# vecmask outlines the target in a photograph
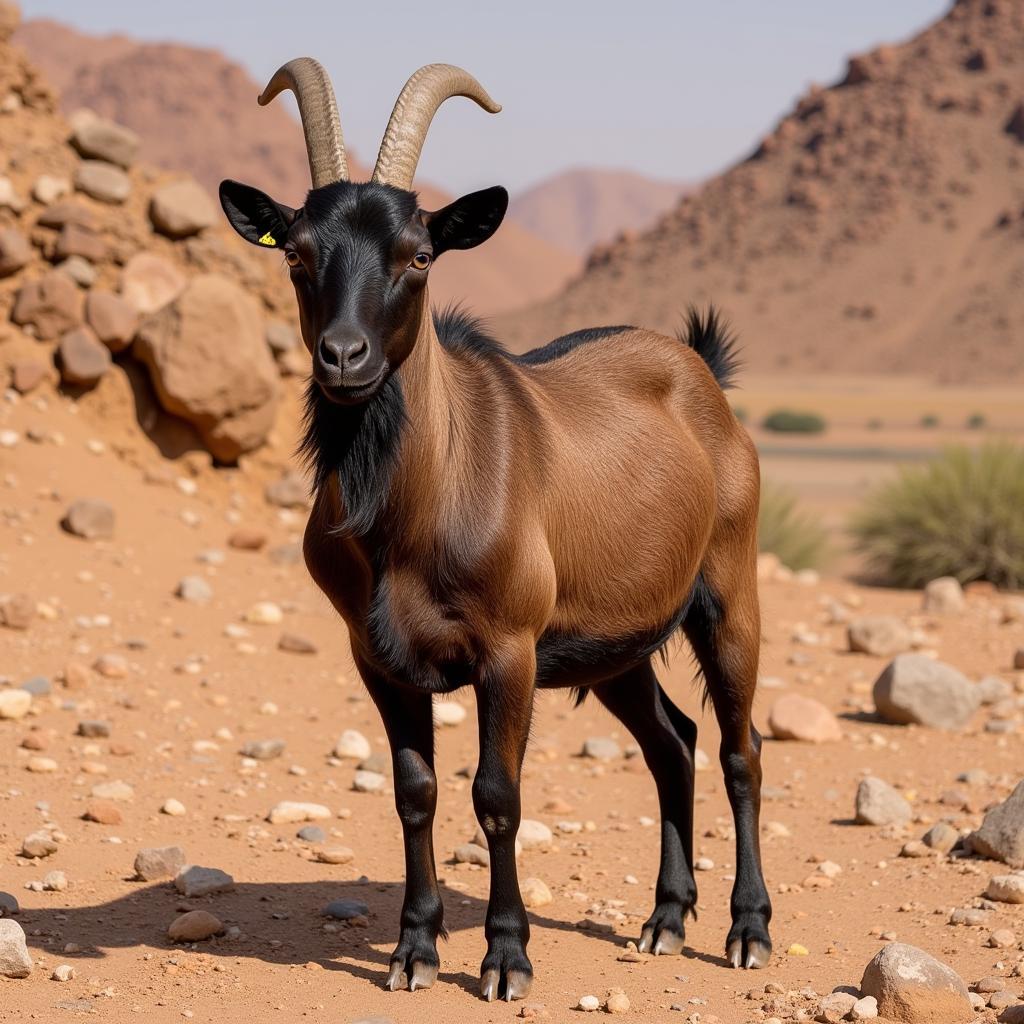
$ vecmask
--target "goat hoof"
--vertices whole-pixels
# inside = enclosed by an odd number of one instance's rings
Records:
[[[771,941],[762,929],[756,929],[763,934],[757,935],[754,928],[745,928],[739,934],[731,933],[726,948],[726,956],[732,967],[738,969],[762,969],[769,963],[772,947]]]
[[[396,961],[391,964],[389,974],[385,986],[389,991],[405,990],[408,986],[408,982],[406,973],[401,962]]]
[[[644,926],[637,948],[642,953],[649,953],[655,955],[678,955],[682,953],[685,943],[685,935],[684,920],[686,911],[680,903],[666,902],[657,906],[651,917]]]
[[[390,991],[403,990],[407,989],[411,992],[432,987],[437,978],[439,966],[419,961],[413,962],[411,966],[411,974],[405,970],[401,961],[393,961],[391,965],[388,978],[384,986]]]
[[[529,993],[532,983],[532,971],[525,955],[513,957],[508,956],[500,967],[482,967],[481,974],[480,990],[482,998],[489,1002],[499,999],[509,1001],[525,998]],[[489,957],[493,963],[499,957]],[[511,963],[518,963],[514,968]]]

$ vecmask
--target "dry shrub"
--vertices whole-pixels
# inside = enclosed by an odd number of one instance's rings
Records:
[[[775,554],[784,565],[794,570],[820,567],[828,554],[828,534],[816,516],[798,509],[796,495],[787,487],[762,480],[759,516],[759,551]]]

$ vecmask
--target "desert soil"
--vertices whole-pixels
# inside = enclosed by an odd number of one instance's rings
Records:
[[[387,750],[381,725],[352,668],[343,628],[295,556],[304,515],[267,505],[262,492],[274,460],[253,460],[246,471],[214,471],[198,457],[167,464],[143,440],[113,437],[97,410],[46,390],[2,405],[3,467],[0,592],[26,592],[38,607],[27,631],[0,630],[3,674],[13,686],[43,675],[52,685],[23,720],[0,722],[0,889],[17,896],[36,968],[29,979],[0,982],[0,1021],[60,1021],[88,1011],[110,1022],[238,1019],[343,1022],[380,1015],[396,1022],[513,1020],[522,1004],[484,1004],[476,994],[488,871],[451,862],[453,849],[474,834],[469,780],[477,756],[471,692],[456,697],[469,713],[463,724],[439,729],[439,803],[435,839],[450,934],[435,989],[414,994],[383,991],[402,895],[402,844],[390,793],[354,793],[355,762],[331,758],[342,729],[359,729],[378,753]],[[998,864],[940,857],[901,859],[900,848],[940,818],[969,828],[1021,778],[1021,732],[989,733],[984,709],[961,734],[883,725],[870,716],[870,687],[885,660],[846,652],[845,629],[829,606],[897,615],[923,632],[922,643],[975,679],[994,672],[1024,690],[1024,673],[1010,671],[1014,651],[1024,644],[1024,623],[1001,623],[1002,596],[973,591],[963,614],[942,619],[922,614],[920,594],[870,590],[828,577],[820,582],[770,579],[763,584],[764,645],[756,721],[763,730],[772,701],[786,691],[815,696],[840,716],[842,740],[821,746],[768,740],[764,748],[763,860],[774,903],[774,953],[767,970],[742,974],[727,968],[722,954],[734,857],[732,822],[717,762],[714,716],[703,714],[685,650],[661,673],[672,696],[702,726],[699,743],[712,765],[698,773],[696,853],[714,864],[699,874],[699,913],[683,956],[618,960],[651,909],[658,856],[657,802],[651,778],[618,725],[592,699],[576,712],[565,694],[541,695],[525,770],[524,813],[556,830],[552,849],[522,853],[519,876],[544,880],[554,900],[530,913],[536,978],[530,999],[556,1020],[572,1020],[579,997],[621,987],[632,1003],[627,1019],[733,1024],[816,1011],[816,994],[859,981],[865,963],[893,935],[949,962],[968,983],[997,974],[1019,995],[1024,908],[999,905],[980,928],[951,927],[950,910],[975,905]],[[140,847],[182,845],[189,862],[230,872],[238,884],[233,892],[186,900],[167,882],[134,882],[132,864]],[[915,821],[904,829],[852,825],[854,790],[867,773],[898,786],[914,804]],[[62,532],[58,523],[71,500],[104,497],[117,511],[113,540],[89,542]],[[270,825],[264,817],[281,800],[313,801],[330,807],[326,844],[300,842],[296,825]],[[183,909],[202,908],[241,934],[182,947],[167,940],[167,927]],[[133,787],[119,826],[81,820],[92,787],[119,779]],[[22,839],[50,822],[66,837],[45,861],[20,857]],[[365,923],[333,925],[320,911],[339,897],[361,900],[370,908]],[[579,757],[582,740],[592,735],[617,739],[624,755],[605,764]],[[286,742],[282,757],[250,762],[238,754],[243,743],[274,738]],[[174,597],[184,576],[203,576],[214,592],[206,605]],[[263,552],[232,549],[227,538],[242,525],[267,534]],[[70,662],[89,667],[113,654],[113,677],[91,669],[68,688],[60,680]],[[274,602],[284,614],[280,624],[247,624],[245,616],[260,601]],[[313,849],[346,845],[356,856],[343,866],[319,863]],[[55,869],[70,883],[62,893],[25,889]],[[294,654],[278,647],[283,632],[311,640],[316,653]],[[110,738],[77,737],[80,720],[109,720]],[[989,949],[987,939],[1000,926],[1016,930],[1017,948]],[[277,451],[286,450],[295,427],[293,410],[278,427]],[[76,968],[71,982],[49,980],[59,963]],[[988,773],[981,786],[956,782],[969,769]],[[185,805],[184,817],[160,813],[171,797]],[[826,859],[843,868],[832,881],[816,869]],[[40,756],[57,763],[51,773],[28,770]],[[579,833],[558,830],[563,821],[582,823]]]

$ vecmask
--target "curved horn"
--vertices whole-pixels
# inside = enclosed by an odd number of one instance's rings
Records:
[[[411,189],[413,179],[428,129],[437,110],[446,99],[453,96],[464,96],[471,99],[488,112],[498,113],[501,109],[472,75],[457,67],[445,64],[431,64],[421,68],[411,76],[398,97],[383,139],[372,178],[376,182],[407,190]]]
[[[348,180],[348,170],[340,119],[332,85],[325,69],[314,59],[305,57],[291,60],[278,69],[258,98],[259,105],[265,106],[284,90],[291,90],[296,97],[303,128],[313,189],[336,182]]]

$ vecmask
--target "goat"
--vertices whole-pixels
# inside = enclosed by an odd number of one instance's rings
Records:
[[[446,250],[476,247],[498,230],[509,198],[500,186],[474,192],[435,212],[421,210],[411,187],[424,138],[439,105],[454,94],[468,97],[490,112],[500,109],[471,75],[450,65],[428,65],[411,76],[394,107],[370,183],[350,183],[333,88],[320,64],[303,57],[281,67],[258,100],[264,105],[286,87],[297,94],[313,183],[301,210],[284,206],[258,190],[229,180],[220,185],[221,205],[237,233],[254,244],[282,250],[296,294],[302,335],[312,357],[303,450],[311,468],[315,496],[303,543],[307,568],[347,625],[354,662],[380,714],[392,750],[396,804],[405,840],[406,890],[386,987],[429,988],[438,973],[437,937],[445,934],[432,842],[436,797],[432,697],[472,685],[478,708],[480,760],[471,791],[489,849],[491,873],[480,990],[485,999],[525,997],[532,981],[528,920],[518,886],[514,848],[521,817],[520,781],[536,688],[563,687],[594,696],[635,736],[657,785],[661,816],[661,856],[654,909],[638,940],[641,951],[678,955],[697,898],[692,847],[696,724],[674,705],[656,678],[651,659],[680,630],[690,641],[721,729],[721,762],[736,826],[736,869],[725,955],[734,967],[762,968],[770,959],[770,907],[759,852],[760,738],[751,721],[760,639],[756,568],[759,471],[755,449],[723,397],[737,364],[735,344],[714,310],[691,312],[680,339],[625,325],[571,333],[522,356],[511,355],[464,313],[431,313],[426,292],[429,268]]]

